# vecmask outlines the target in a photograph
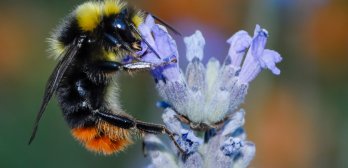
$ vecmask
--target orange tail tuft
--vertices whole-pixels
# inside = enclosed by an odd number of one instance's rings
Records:
[[[114,131],[112,134],[106,132],[100,133],[99,129],[95,127],[90,127],[88,128],[76,128],[72,129],[72,134],[77,140],[81,141],[88,150],[106,155],[108,155],[121,151],[130,144],[132,143],[131,139],[129,137],[128,130],[125,130],[120,128],[114,127],[113,131]],[[117,137],[115,137],[115,131],[118,132],[116,135],[120,135]]]

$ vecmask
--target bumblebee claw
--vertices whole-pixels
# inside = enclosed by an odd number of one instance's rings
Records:
[[[185,155],[189,154],[186,150],[185,151],[175,139],[173,142],[174,144],[177,148],[179,152],[179,154]],[[175,134],[172,136],[176,137],[174,136],[179,137],[177,139],[181,138],[180,137],[179,135]]]
[[[144,139],[142,142],[142,150],[144,157],[147,157],[148,156],[148,152],[146,148],[146,144]]]

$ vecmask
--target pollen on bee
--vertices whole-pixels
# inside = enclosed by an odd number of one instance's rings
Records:
[[[93,31],[98,25],[101,21],[102,17],[102,13],[101,4],[97,2],[88,2],[78,6],[78,7],[75,12],[76,12],[76,16],[78,24],[81,29],[85,31]]]

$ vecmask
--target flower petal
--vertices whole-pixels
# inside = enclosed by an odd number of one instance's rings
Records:
[[[244,144],[243,140],[237,137],[236,138],[234,137],[230,137],[225,140],[220,148],[225,155],[230,156],[234,156],[238,154],[243,146],[244,146]]]
[[[178,56],[178,52],[176,43],[174,39],[170,36],[166,28],[163,26],[156,24],[153,28],[153,33],[157,47],[157,51],[160,55],[161,58],[166,59],[164,58],[176,57]]]
[[[152,35],[152,29],[155,25],[155,23],[154,18],[150,15],[148,15],[143,23],[139,26],[139,30],[142,35],[143,39],[147,41],[152,47],[156,47],[154,39]],[[141,51],[142,53],[146,51],[148,48],[148,46],[144,43],[142,43],[142,48],[143,50]]]
[[[248,166],[254,157],[255,155],[256,149],[254,143],[247,141],[246,142],[245,140],[244,145],[241,149],[241,155],[238,157],[234,159],[236,159],[234,164],[233,165],[234,168],[243,168],[248,167]]]
[[[171,108],[167,108],[162,116],[163,120],[165,124],[168,128],[170,130],[174,133],[181,136],[178,136],[177,139],[177,144],[183,149],[186,154],[190,154],[195,153],[198,149],[198,148],[203,142],[203,140],[194,135],[194,133],[190,130],[183,128],[180,122],[177,118],[176,115],[177,115]]]
[[[211,89],[215,89],[214,86],[218,86],[220,83],[218,78],[221,76],[219,74],[221,73],[220,68],[220,63],[216,58],[212,57],[211,57],[208,62],[206,66],[207,68],[206,67],[205,80],[205,84],[206,82],[208,93]]]
[[[200,31],[196,31],[194,34],[188,37],[185,37],[184,40],[186,47],[186,57],[188,61],[191,61],[196,57],[200,60],[204,59],[203,58],[204,52],[205,40],[201,32]]]
[[[172,131],[172,132],[177,134],[181,133],[182,128],[183,129],[181,124],[179,120],[177,119],[175,111],[174,112],[171,108],[167,108],[163,111],[165,112],[162,114],[163,123],[164,122],[168,129]]]
[[[143,43],[142,44],[143,49],[142,53],[148,50],[148,53],[142,57],[142,61],[154,63],[159,65],[152,70],[152,74],[156,81],[163,80],[174,80],[174,81],[178,80],[180,75],[180,71],[178,66],[178,62],[167,64],[172,60],[178,60],[178,55],[177,46],[175,41],[168,33],[165,27],[155,24],[154,20],[151,15],[148,15],[145,21],[139,28],[140,32],[142,33],[143,39],[147,41],[151,46],[159,55],[161,58],[160,60],[155,53],[149,49],[149,47]]]
[[[190,155],[184,157],[188,157],[185,159],[180,159],[179,166],[181,168],[201,168],[205,167],[204,164],[204,162],[202,156],[197,152]]]
[[[282,59],[282,58],[278,52],[272,50],[266,49],[265,49],[261,58],[261,66],[262,68],[266,68],[271,70],[273,74],[278,75],[280,74],[280,70],[276,67],[276,63],[279,63]]]
[[[149,134],[144,137],[144,143],[145,153],[150,157],[151,161],[151,167],[156,168],[160,168],[164,166],[162,165],[166,165],[167,168],[176,168],[178,167],[175,161],[175,160],[174,156],[170,153],[167,151],[169,151],[165,145],[161,142],[162,141],[155,136]]]
[[[226,136],[231,134],[233,133],[239,128],[243,126],[245,121],[244,119],[245,115],[245,111],[242,109],[237,112],[234,113],[231,117],[231,118],[226,125],[225,125],[221,134],[222,136]]]
[[[204,66],[198,58],[194,58],[193,60],[188,63],[186,70],[186,78],[187,84],[190,89],[195,92],[199,91],[203,91],[205,88],[205,68]]]
[[[244,32],[243,30],[236,33],[230,38],[226,42],[230,44],[229,52],[228,50],[228,56],[229,56],[231,61],[231,65],[235,66],[236,67],[240,67],[242,61],[245,54],[251,43],[252,39],[249,34],[245,31]]]
[[[192,154],[198,151],[198,147],[202,144],[203,144],[203,140],[194,135],[193,131],[189,130],[182,129],[181,131],[181,135],[177,140],[178,145],[183,149],[185,154]]]
[[[205,164],[206,164],[205,167],[215,167],[217,168],[222,167],[224,168],[231,167],[233,163],[233,158],[224,154],[220,149],[221,137],[220,135],[217,135],[210,139],[204,152]]]
[[[251,48],[252,55],[257,58],[260,58],[262,55],[265,48],[267,42],[268,34],[267,30],[263,29],[258,25],[257,24],[255,29],[254,36],[254,37],[252,41]]]

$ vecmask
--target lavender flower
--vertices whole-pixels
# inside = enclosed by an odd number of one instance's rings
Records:
[[[265,49],[268,36],[268,32],[257,24],[252,38],[246,31],[240,31],[234,34],[231,38],[226,41],[231,45],[226,59],[222,64],[215,58],[210,58],[206,66],[202,62],[204,54],[203,49],[205,45],[205,40],[201,32],[197,31],[190,37],[185,37],[184,41],[186,45],[186,58],[189,62],[184,74],[176,62],[162,66],[156,67],[152,70],[152,74],[155,79],[157,90],[166,103],[163,119],[168,128],[178,135],[177,142],[184,149],[186,154],[176,157],[175,153],[178,153],[174,146],[172,148],[173,152],[170,158],[168,154],[168,150],[160,150],[167,148],[161,143],[154,143],[157,145],[146,145],[154,141],[160,141],[153,136],[148,136],[145,140],[145,147],[151,152],[156,152],[156,158],[151,154],[152,163],[151,167],[159,167],[163,166],[162,162],[170,163],[171,167],[247,167],[254,156],[255,152],[255,144],[246,140],[246,135],[243,128],[245,111],[239,107],[243,102],[246,95],[249,84],[263,69],[269,69],[274,75],[280,75],[280,70],[276,67],[276,63],[280,62],[282,58],[276,51]],[[165,28],[155,23],[152,17],[148,16],[144,24],[140,26],[140,30],[143,36],[160,55],[161,59],[157,58],[155,54],[150,52],[143,57],[144,61],[156,63],[162,63],[167,61],[174,57],[178,58],[178,53],[176,43],[170,36]],[[205,131],[205,136],[204,140],[194,134],[198,131]],[[187,124],[191,129],[187,128],[182,124]],[[156,161],[160,155],[161,161]],[[148,48],[144,45],[144,51]]]

